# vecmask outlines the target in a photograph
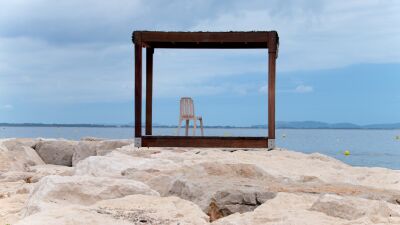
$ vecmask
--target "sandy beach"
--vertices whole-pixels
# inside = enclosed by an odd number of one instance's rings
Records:
[[[306,154],[284,149],[269,151],[262,149],[224,149],[188,148],[135,148],[131,140],[108,140],[89,138],[80,141],[75,141],[56,139],[0,139],[0,224],[130,224],[214,224],[218,225],[291,224],[400,224],[400,171],[382,168],[352,167],[340,161],[318,153]]]

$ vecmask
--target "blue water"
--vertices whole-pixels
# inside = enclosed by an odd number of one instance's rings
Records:
[[[351,165],[358,166],[368,166],[385,167],[395,169],[400,169],[400,139],[396,139],[396,135],[400,137],[400,130],[359,130],[337,129],[278,129],[276,142],[278,147],[299,151],[307,153],[318,152],[334,157]],[[90,136],[108,138],[118,138],[125,139],[133,137],[133,128],[67,128],[63,127],[59,128],[55,127],[0,127],[0,138],[19,137],[28,137],[61,138],[79,140],[80,138]],[[267,130],[263,129],[227,129],[207,128],[205,132],[207,136],[219,135],[222,136],[266,136]],[[175,135],[176,129],[170,128],[153,128],[154,135]],[[347,150],[351,152],[351,156],[344,156],[343,152]]]

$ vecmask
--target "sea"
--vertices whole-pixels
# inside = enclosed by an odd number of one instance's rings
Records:
[[[354,166],[382,167],[400,170],[400,130],[366,129],[276,129],[276,143],[277,147],[283,148],[306,153],[311,153],[318,152],[335,158]],[[0,138],[11,138],[15,137],[26,138],[60,138],[78,140],[84,137],[95,137],[115,139],[128,139],[133,137],[134,132],[133,128],[103,127],[101,128],[95,127],[0,127]],[[210,136],[266,136],[268,130],[255,128],[205,128],[205,135]],[[153,135],[176,135],[176,128],[153,128]],[[344,154],[345,150],[349,152],[349,156]]]

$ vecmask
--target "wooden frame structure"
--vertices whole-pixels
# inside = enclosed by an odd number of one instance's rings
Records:
[[[276,67],[276,61],[279,42],[279,37],[276,31],[233,32],[172,32],[150,31],[134,31],[132,37],[135,49],[135,146],[142,147],[226,147],[249,148],[275,148],[275,89]],[[204,136],[152,136],[152,103],[153,81],[153,56],[155,48],[185,48],[198,49],[202,48],[209,49],[268,49],[268,134],[264,137],[238,137]],[[142,135],[142,49],[146,48],[146,102],[145,135]]]

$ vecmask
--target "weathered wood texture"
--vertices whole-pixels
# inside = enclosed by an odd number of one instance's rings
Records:
[[[268,137],[271,139],[275,139],[275,94],[276,72],[276,63],[278,38],[277,34],[275,35],[271,35],[269,41],[268,56],[269,60],[268,67]]]
[[[161,48],[268,48],[268,41],[270,37],[275,35],[277,31],[238,32],[170,32],[148,31],[134,31],[132,39],[134,43],[140,42],[144,47]]]
[[[275,139],[275,91],[276,69],[276,60],[279,42],[279,37],[277,31],[237,32],[170,32],[148,31],[133,31],[132,41],[135,43],[135,137],[142,137],[141,128],[142,126],[142,48],[146,48],[146,118],[145,131],[146,135],[142,138],[142,146],[187,147],[238,147],[265,148],[268,144],[268,139]],[[255,48],[268,48],[268,137],[191,137],[169,136],[150,136],[152,133],[152,109],[153,75],[153,56],[154,48],[219,48],[223,49],[234,48],[242,49]]]
[[[266,148],[268,143],[268,138],[264,137],[232,137],[210,136],[190,136],[186,137],[182,136],[142,136],[142,146],[145,147],[213,147],[236,148]]]
[[[142,116],[142,64],[142,48],[140,44],[141,43],[135,43],[135,137],[140,137],[142,136],[141,132]]]
[[[152,133],[152,102],[153,82],[153,57],[154,49],[152,48],[147,48],[146,51],[146,119],[145,134],[147,135],[151,135]]]

